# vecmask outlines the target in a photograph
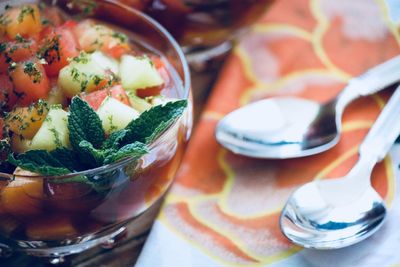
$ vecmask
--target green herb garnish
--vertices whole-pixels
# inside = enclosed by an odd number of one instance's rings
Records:
[[[46,39],[44,43],[37,53],[37,57],[40,59],[45,59],[48,64],[50,64],[54,62],[55,61],[60,61],[61,57],[60,50],[60,35],[56,35],[50,39]]]
[[[79,55],[73,58],[72,57],[72,61],[77,62],[75,63],[80,63],[85,64],[89,62],[89,58],[87,54],[83,52],[82,51]]]
[[[178,100],[180,101],[170,102],[164,105],[159,105],[152,108],[142,113],[138,119],[134,120],[128,124],[126,128],[125,128],[128,132],[122,140],[121,144],[128,144],[134,141],[138,141],[146,144],[150,144],[182,115],[187,105],[187,100]]]
[[[17,20],[20,24],[22,22],[25,16],[29,16],[30,15],[35,21],[35,16],[33,7],[26,5],[27,6],[23,6],[21,10],[19,15],[18,16]]]
[[[128,37],[124,34],[123,33],[114,31],[112,35],[112,37],[119,39],[121,43],[126,43],[128,41]]]
[[[15,37],[15,40],[20,43],[26,43],[30,41],[24,38],[19,34],[18,33]]]
[[[84,101],[78,97],[74,97],[71,102],[68,120],[69,137],[72,149],[69,149],[60,147],[53,151],[49,152],[42,150],[33,150],[14,156],[11,152],[8,158],[8,162],[23,169],[44,175],[63,175],[73,172],[77,172],[101,166],[115,162],[128,157],[139,158],[149,152],[148,146],[180,117],[183,113],[187,105],[187,100],[181,100],[154,107],[140,115],[140,117],[130,122],[126,128],[113,132],[107,139],[100,119],[94,110]],[[99,191],[105,190],[107,182],[103,180],[99,181],[91,179],[89,176],[79,176],[79,178],[74,178],[73,182],[79,182],[86,183],[92,186],[94,190]],[[60,182],[71,182],[68,178]]]
[[[79,8],[85,16],[86,15],[91,15],[93,12],[97,7],[96,1],[92,0],[72,0],[70,4],[72,5],[70,6],[75,6]]]
[[[130,156],[133,157],[139,157],[148,153],[148,149],[147,148],[144,144],[139,142],[134,142],[136,143],[129,144],[124,146],[118,150],[111,150],[109,151],[113,151],[107,155],[104,159],[104,164],[108,164]]]
[[[35,63],[31,62],[26,62],[24,66],[24,73],[28,74],[34,83],[38,83],[40,82],[42,78],[42,74],[37,68]]]
[[[100,148],[105,139],[105,133],[100,119],[94,110],[84,101],[78,97],[74,97],[71,102],[70,109],[70,113],[68,121],[68,127],[70,134],[70,140],[72,147],[76,150],[80,149],[79,145],[81,141],[87,141],[91,143],[95,148]]]
[[[5,43],[0,43],[0,53],[4,53],[5,52],[7,48],[7,44]]]
[[[3,14],[1,15],[0,16],[0,25],[5,26],[7,26],[11,21],[7,14]]]
[[[58,160],[54,157],[47,151],[43,150],[32,150],[15,156],[11,153],[8,157],[8,161],[12,164],[26,170],[44,175],[61,175],[70,173],[72,171],[67,168]]]

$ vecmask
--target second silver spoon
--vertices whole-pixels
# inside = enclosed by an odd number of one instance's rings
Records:
[[[277,159],[301,157],[320,153],[334,146],[340,138],[342,113],[348,104],[357,98],[375,93],[393,84],[400,80],[400,55],[371,69],[359,77],[353,78],[340,94],[333,100],[323,105],[312,101],[293,97],[276,97],[258,101],[234,111],[226,116],[218,123],[215,134],[218,142],[225,147],[235,153],[258,158],[268,158]]]
[[[400,133],[400,87],[398,87],[372,127],[359,148],[359,160],[347,175],[341,178],[314,181],[303,185],[292,194],[281,213],[280,222],[281,229],[285,236],[295,243],[304,247],[322,249],[334,249],[344,247],[358,242],[366,238],[379,229],[385,219],[386,211],[385,203],[371,185],[371,175],[374,165],[383,159]]]

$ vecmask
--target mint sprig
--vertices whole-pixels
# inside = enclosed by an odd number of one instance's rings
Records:
[[[77,171],[81,171],[85,170],[85,169],[79,158],[79,154],[74,151],[66,148],[57,148],[57,149],[50,152],[51,156],[52,156],[60,162],[67,168],[72,172]]]
[[[12,164],[26,170],[48,176],[57,175],[61,175],[70,173],[71,171],[64,165],[47,151],[43,150],[32,150],[15,156],[11,153],[8,157],[8,161]]]
[[[139,118],[130,122],[125,129],[128,132],[121,139],[120,144],[125,145],[136,141],[148,144],[152,143],[155,139],[159,136],[180,117],[183,113],[187,106],[187,100],[178,100],[180,101],[169,102],[164,105],[159,105],[152,108],[142,113]]]
[[[70,142],[72,147],[76,150],[80,150],[80,145],[81,141],[87,141],[93,145],[93,147],[98,148],[102,145],[105,139],[105,133],[101,121],[99,117],[96,113],[85,101],[78,97],[73,97],[70,106],[70,114],[68,118],[68,126],[70,137]]]
[[[94,148],[94,146],[89,142],[85,140],[82,140],[79,144],[79,156],[82,162],[89,166],[96,167],[102,166],[104,161],[105,156],[108,152],[108,150],[103,150]]]
[[[126,145],[121,148],[118,150],[114,150],[106,156],[103,162],[105,164],[107,164],[118,161],[124,158],[129,157],[134,157],[138,158],[148,153],[148,149],[145,144],[138,142],[134,142],[136,143]]]
[[[103,149],[118,149],[120,146],[120,144],[125,137],[129,132],[128,130],[124,129],[120,130],[118,130],[110,134],[109,136],[102,145]]]
[[[8,162],[23,169],[47,176],[67,174],[73,172],[78,172],[112,163],[128,157],[139,158],[149,152],[148,146],[179,118],[183,113],[187,105],[187,100],[181,100],[153,107],[149,110],[142,113],[139,118],[130,122],[126,128],[112,133],[107,139],[98,115],[87,103],[78,97],[74,97],[71,102],[68,120],[69,137],[72,149],[60,148],[50,152],[42,150],[33,150],[14,156],[11,152],[8,158]],[[79,176],[75,182],[80,182],[89,184],[96,191],[103,190],[108,187],[103,185],[110,183],[103,179],[98,181],[85,176]],[[69,182],[67,178],[62,182]]]

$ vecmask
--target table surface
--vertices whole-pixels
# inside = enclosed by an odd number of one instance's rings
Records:
[[[147,235],[149,231],[146,231],[138,237],[132,238],[129,236],[137,230],[128,228],[128,233],[126,237],[118,243],[115,247],[111,249],[95,248],[72,257],[64,266],[86,267],[93,266],[111,267],[130,266],[134,265],[139,255]],[[206,71],[196,71],[192,70],[192,87],[194,103],[194,128],[201,113],[205,103],[221,68],[224,58],[212,63],[213,68]],[[37,267],[44,266],[38,259],[21,254],[14,254],[8,258],[0,258],[0,266],[15,267],[29,267],[33,266]],[[143,225],[146,229],[150,223],[146,220],[152,220],[158,211],[158,207],[148,212],[145,216]]]

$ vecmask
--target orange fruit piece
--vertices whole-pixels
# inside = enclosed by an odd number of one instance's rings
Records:
[[[27,225],[26,230],[26,234],[30,239],[37,240],[57,240],[69,238],[74,237],[78,235],[77,231],[72,224],[70,218],[62,215],[51,215],[39,218],[38,218]]]

